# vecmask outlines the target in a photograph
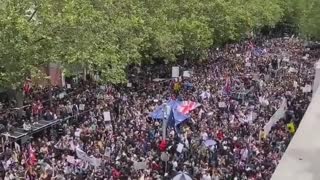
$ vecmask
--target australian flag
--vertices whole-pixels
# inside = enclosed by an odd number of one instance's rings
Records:
[[[176,126],[178,125],[189,118],[190,118],[190,112],[200,106],[201,104],[191,101],[183,101],[171,100],[165,104],[160,105],[162,106],[157,107],[155,111],[150,114],[150,116],[152,119],[156,119],[163,120],[164,118],[168,118],[168,125],[171,126]],[[167,117],[164,116],[167,115]]]

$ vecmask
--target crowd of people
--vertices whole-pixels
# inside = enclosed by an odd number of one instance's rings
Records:
[[[54,89],[50,94],[55,97],[48,101],[48,90],[29,92],[27,95],[33,104],[24,108],[21,116],[13,115],[16,110],[10,110],[0,116],[1,123],[10,129],[25,124],[32,124],[41,119],[48,121],[59,119],[69,119],[57,127],[38,133],[26,144],[15,143],[15,148],[8,145],[1,158],[3,166],[3,179],[58,179],[171,179],[179,173],[185,173],[194,179],[209,180],[255,180],[270,179],[272,174],[291,139],[310,102],[312,93],[309,87],[313,81],[315,59],[303,45],[302,41],[296,38],[277,38],[231,44],[221,49],[210,50],[208,58],[199,62],[183,62],[179,68],[192,72],[190,76],[171,79],[160,79],[159,74],[170,74],[171,66],[163,64],[155,67],[131,68],[128,85],[101,85],[89,80],[81,80],[67,87]],[[165,140],[162,131],[162,120],[151,118],[150,114],[158,107],[171,99],[188,100],[202,104],[190,113],[190,118],[175,127],[168,126]],[[272,123],[271,129],[265,130],[275,112],[284,105],[285,109],[283,116]]]

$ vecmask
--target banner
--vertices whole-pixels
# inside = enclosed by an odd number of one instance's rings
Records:
[[[177,66],[173,66],[172,69],[172,78],[175,78],[179,77],[179,67]]]
[[[85,104],[80,104],[79,107],[80,112],[81,111],[85,110]]]
[[[271,129],[278,121],[280,119],[284,117],[287,109],[287,100],[284,98],[282,102],[282,103],[279,108],[270,119],[268,123],[264,126],[264,131],[265,135],[268,135]]]
[[[105,121],[111,121],[111,116],[109,111],[105,112],[103,112],[104,120]]]
[[[148,167],[146,162],[134,162],[134,169],[137,170],[147,169]]]
[[[100,159],[93,157],[89,157],[85,152],[78,148],[76,148],[76,154],[78,158],[89,163],[91,165],[95,167],[99,167],[101,163],[101,159]]]
[[[191,72],[189,71],[183,71],[183,77],[191,77]]]

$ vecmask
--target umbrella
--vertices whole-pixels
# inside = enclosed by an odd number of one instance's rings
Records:
[[[188,175],[184,173],[181,173],[179,174],[172,178],[174,179],[171,180],[192,180],[192,178]]]
[[[206,147],[207,145],[207,147],[216,145],[216,141],[214,140],[208,139],[210,140],[206,140],[204,143]]]

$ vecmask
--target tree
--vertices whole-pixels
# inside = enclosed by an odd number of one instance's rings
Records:
[[[32,1],[5,0],[1,1],[0,14],[0,39],[1,37],[0,46],[0,62],[1,66],[0,79],[1,86],[10,90],[14,90],[18,107],[21,107],[23,103],[22,86],[26,78],[28,77],[40,75],[44,76],[39,67],[46,63],[46,58],[43,57],[46,47],[46,41],[39,42],[43,35],[39,24],[36,22],[36,10]]]
[[[4,40],[0,42],[2,70],[0,76],[0,82],[7,87],[20,87],[25,77],[39,73],[38,67],[53,62],[58,63],[67,69],[74,66],[86,69],[90,71],[99,71],[103,81],[117,83],[126,81],[125,68],[131,64],[140,64],[142,59],[148,62],[158,59],[173,61],[182,56],[186,59],[197,60],[206,57],[206,50],[213,46],[220,46],[231,41],[236,41],[246,38],[247,34],[253,32],[259,32],[262,27],[273,27],[278,23],[293,14],[302,32],[313,37],[317,36],[319,26],[315,26],[319,20],[317,12],[320,3],[315,0],[310,0],[306,3],[301,0],[271,0],[267,1],[261,0],[165,0],[161,1],[155,0],[52,0],[42,1],[38,0],[2,0],[1,13],[1,28],[0,36]],[[304,10],[297,14],[295,10]],[[18,82],[14,85],[10,82]]]
[[[37,53],[43,49],[42,43],[39,43],[38,40],[42,35],[38,32],[37,25],[32,22],[35,14],[27,16],[27,11],[32,7],[32,3],[22,2],[14,0],[12,1],[2,1],[2,5],[0,11],[0,24],[1,28],[0,35],[1,39],[0,44],[0,61],[1,65],[0,82],[2,86],[15,89],[21,87],[26,77],[40,73],[39,69],[37,67],[45,62],[45,59],[41,58],[39,53]]]
[[[316,40],[320,40],[320,1],[314,0],[304,0],[306,1],[298,0],[300,1],[296,1],[295,5],[301,10],[300,17],[299,15],[298,20],[299,28],[302,34],[303,35],[309,38]]]

